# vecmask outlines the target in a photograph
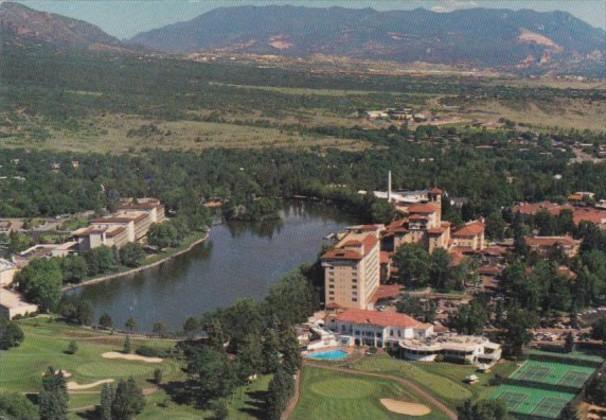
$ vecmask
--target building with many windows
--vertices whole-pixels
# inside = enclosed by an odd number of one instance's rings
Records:
[[[380,283],[380,233],[383,228],[383,225],[362,225],[348,228],[346,232],[335,246],[322,255],[321,260],[325,275],[325,306],[330,307],[355,308],[366,309],[372,306],[372,298]]]
[[[72,233],[78,243],[79,252],[103,246],[120,248],[130,242],[141,242],[146,236],[152,224],[161,223],[166,220],[164,206],[155,198],[142,198],[140,199],[126,199],[122,201],[117,211],[110,216],[94,219],[88,227],[77,230]]]

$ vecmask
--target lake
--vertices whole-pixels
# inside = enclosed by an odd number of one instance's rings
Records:
[[[333,208],[319,203],[309,202],[294,202],[284,206],[279,220],[261,223],[231,223],[214,226],[206,242],[187,253],[159,266],[134,275],[122,277],[70,291],[88,301],[94,309],[95,322],[105,311],[111,316],[117,328],[123,328],[125,321],[131,316],[137,321],[139,330],[150,331],[154,322],[163,321],[173,330],[179,329],[188,316],[198,316],[207,311],[230,305],[240,298],[251,297],[259,300],[265,297],[272,284],[288,272],[307,262],[313,262],[319,253],[326,235],[340,230],[352,222],[352,218]]]

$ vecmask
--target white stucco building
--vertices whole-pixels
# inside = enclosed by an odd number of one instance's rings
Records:
[[[433,334],[433,325],[422,323],[405,314],[357,309],[349,309],[327,318],[327,326],[341,336],[350,337],[349,344],[356,345],[365,345],[377,347],[397,347],[400,340],[407,338],[425,338]]]
[[[432,362],[440,355],[446,361],[471,364],[479,366],[491,366],[497,362],[501,357],[501,348],[500,344],[494,343],[484,337],[480,336],[459,335],[454,333],[447,333],[428,337],[421,339],[404,339],[399,342],[400,355],[406,359],[427,362]]]

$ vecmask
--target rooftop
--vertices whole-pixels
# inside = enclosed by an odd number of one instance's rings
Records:
[[[553,215],[559,215],[560,212],[565,209],[573,210],[573,207],[569,205],[562,205],[555,203],[547,201],[533,203],[523,202],[513,207],[513,211],[516,212],[527,215],[534,215],[541,211],[546,211]]]
[[[580,240],[576,240],[569,236],[535,236],[531,237],[525,237],[525,241],[528,246],[549,247],[558,245],[563,246],[575,246],[580,244]]]
[[[348,309],[336,316],[336,321],[346,322],[384,327],[411,328],[419,326],[421,324],[416,320],[408,315],[391,312],[382,312],[358,309]]]
[[[481,221],[473,221],[467,223],[463,226],[456,230],[452,233],[453,237],[471,237],[479,235],[483,233],[485,229],[485,224]]]
[[[10,309],[21,307],[30,306],[36,306],[26,302],[22,300],[21,295],[8,289],[0,288],[0,306]]]
[[[361,260],[371,252],[378,243],[378,239],[374,233],[362,232],[349,232],[331,249],[322,255],[321,260],[332,259]]]

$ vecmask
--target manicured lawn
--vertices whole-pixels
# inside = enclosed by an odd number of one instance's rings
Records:
[[[304,367],[301,382],[301,398],[290,420],[320,419],[325,420],[358,420],[404,419],[409,417],[389,412],[380,403],[380,398],[390,398],[406,401],[423,403],[398,383],[392,381],[358,375],[325,370],[320,368]],[[445,418],[440,412],[433,410],[431,414],[423,417],[429,419],[440,419]]]
[[[25,332],[25,340],[20,347],[3,353],[0,357],[0,389],[21,392],[37,392],[40,387],[42,374],[50,366],[67,371],[73,375],[67,380],[84,384],[108,378],[118,379],[133,376],[143,386],[149,386],[147,379],[151,378],[154,368],[162,368],[164,377],[168,379],[175,378],[181,375],[176,362],[169,359],[158,365],[130,361],[105,359],[100,356],[105,352],[121,350],[124,337],[103,332],[99,332],[67,325],[63,323],[54,321],[50,318],[36,318],[19,322]],[[169,348],[175,344],[170,340],[145,340],[146,345]],[[64,353],[72,339],[78,343],[77,354],[71,355]],[[134,349],[144,341],[134,338],[132,344]]]
[[[189,406],[177,404],[162,390],[157,388],[150,382],[154,369],[162,368],[164,382],[185,380],[185,376],[178,361],[169,358],[160,364],[150,364],[138,361],[111,360],[100,357],[104,352],[121,351],[125,336],[67,325],[49,318],[38,318],[19,321],[26,338],[19,348],[0,353],[0,391],[13,391],[25,393],[37,393],[41,386],[42,373],[50,366],[67,371],[73,375],[66,380],[85,384],[108,378],[117,380],[132,376],[147,393],[145,410],[136,418],[141,419],[195,419],[212,418],[212,413]],[[247,420],[263,417],[264,399],[271,375],[261,377],[250,385],[237,389],[229,403],[230,419]],[[80,419],[82,414],[91,410],[99,401],[100,385],[87,390],[70,393],[70,419]],[[132,338],[133,349],[142,344],[158,348],[169,348],[175,345],[174,340]],[[64,352],[71,340],[76,340],[79,348],[75,355],[69,355]]]
[[[391,357],[385,354],[380,354],[373,356],[369,356],[354,364],[355,369],[367,371],[380,372],[404,378],[413,381],[433,394],[439,399],[450,405],[455,407],[463,401],[473,397],[472,391],[460,380],[454,380],[438,372],[434,373],[418,366],[418,364]]]
[[[516,364],[510,361],[502,360],[489,371],[491,372],[483,373],[477,372],[475,367],[471,366],[451,363],[412,363],[416,366],[428,372],[450,380],[467,388],[473,395],[473,399],[485,398],[497,387],[489,385],[490,380],[497,374],[503,377],[508,377],[516,368]],[[476,384],[470,385],[463,383],[465,377],[474,373],[479,380]]]

